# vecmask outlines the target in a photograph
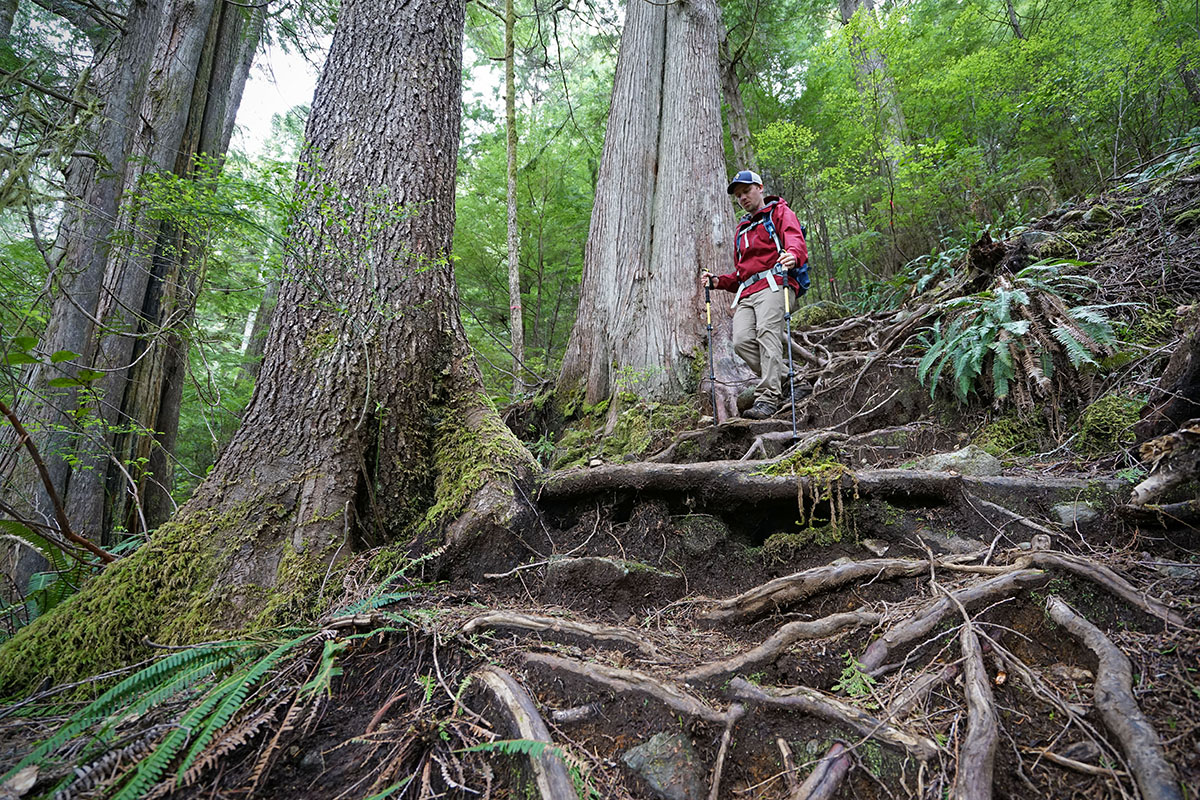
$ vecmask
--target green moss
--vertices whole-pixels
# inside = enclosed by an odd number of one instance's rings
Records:
[[[819,301],[800,305],[793,314],[792,321],[794,325],[808,327],[821,325],[827,322],[848,316],[852,313],[849,308],[841,304],[824,301]]]
[[[1086,456],[1098,457],[1126,447],[1134,442],[1133,426],[1139,420],[1139,413],[1144,405],[1144,399],[1131,397],[1117,393],[1111,393],[1101,397],[1086,408],[1080,416],[1075,449]]]
[[[608,400],[592,406],[565,430],[557,442],[553,469],[563,469],[582,464],[592,457],[601,457],[608,461],[619,461],[640,456],[670,440],[677,431],[694,425],[698,417],[698,410],[690,403],[671,404],[642,400],[628,393],[621,393],[612,398],[619,408],[611,432],[606,433],[606,424],[614,406]]]
[[[1162,306],[1150,305],[1139,308],[1137,316],[1131,325],[1122,332],[1123,338],[1134,343],[1149,346],[1156,346],[1167,342],[1174,337],[1174,327],[1178,318],[1174,305],[1164,303]]]
[[[1031,455],[1036,451],[1034,447],[1036,443],[1045,433],[1045,429],[1038,421],[1013,415],[996,418],[987,424],[971,442],[996,458]]]
[[[255,526],[251,518],[252,503],[245,503],[223,514],[201,511],[162,526],[144,547],[109,567],[65,603],[27,627],[0,648],[0,685],[5,693],[27,689],[48,677],[57,683],[81,680],[148,657],[151,652],[147,643],[178,644],[209,639],[229,610],[227,599],[213,584],[228,554],[215,552],[220,532]]]
[[[537,464],[528,451],[504,424],[488,398],[481,394],[462,398],[445,413],[436,431],[434,446],[435,462],[434,500],[419,528],[428,533],[447,520],[459,516],[475,492],[496,478],[516,476],[516,471],[523,466],[530,470],[537,470]]]
[[[768,564],[789,562],[799,557],[810,546],[829,546],[842,540],[843,535],[840,527],[831,525],[814,527],[806,527],[794,532],[774,534],[764,542],[761,554],[764,562]]]
[[[1190,209],[1178,214],[1173,220],[1173,224],[1179,227],[1191,227],[1200,224],[1200,209]]]

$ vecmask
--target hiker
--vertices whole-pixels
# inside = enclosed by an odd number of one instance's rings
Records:
[[[741,415],[750,419],[765,419],[775,414],[783,400],[782,381],[785,375],[783,348],[786,344],[784,292],[793,292],[787,299],[788,309],[795,308],[796,297],[802,294],[800,276],[788,270],[807,264],[807,248],[799,221],[784,199],[776,196],[765,196],[761,177],[753,171],[743,169],[734,176],[727,190],[746,213],[738,223],[735,236],[735,268],[732,273],[715,276],[705,270],[700,277],[704,285],[734,292],[733,344],[735,351],[760,379],[755,391],[754,405]]]

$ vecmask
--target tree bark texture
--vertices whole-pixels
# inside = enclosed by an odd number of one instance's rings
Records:
[[[587,402],[597,402],[622,388],[655,398],[680,400],[694,389],[692,358],[703,358],[705,330],[699,271],[725,272],[730,258],[724,247],[732,234],[733,219],[725,196],[717,49],[720,20],[713,0],[687,0],[670,5],[629,2],[622,40],[583,271],[579,309],[558,382],[560,393],[583,389]]]
[[[737,72],[737,64],[728,54],[727,45],[724,41],[720,50],[720,69],[721,87],[725,105],[727,122],[733,148],[736,169],[756,169],[755,156],[751,144],[748,119],[740,88],[740,83]]]
[[[507,188],[507,238],[511,341],[513,361],[513,395],[519,395],[526,384],[524,377],[524,336],[522,299],[520,283],[520,234],[518,226],[517,201],[517,140],[515,98],[514,38],[516,19],[513,0],[506,0],[504,19],[505,30],[504,47],[505,73]]]
[[[449,252],[454,224],[454,180],[459,141],[463,4],[433,0],[351,0],[342,6],[327,62],[317,87],[296,186],[302,207],[289,230],[283,280],[258,384],[240,429],[188,504],[144,546],[6,644],[0,663],[0,684],[23,684],[40,673],[63,679],[97,669],[96,660],[125,661],[145,655],[145,641],[181,643],[310,617],[322,610],[322,591],[340,585],[330,566],[357,547],[393,541],[401,535],[437,533],[443,515],[457,517],[444,536],[486,535],[516,514],[509,477],[533,460],[507,430],[488,402],[460,322]],[[71,648],[86,635],[99,643],[94,656]]]
[[[61,256],[54,275],[56,296],[40,349],[45,355],[66,349],[81,356],[58,365],[37,365],[27,373],[20,415],[38,431],[57,493],[63,498],[74,527],[95,540],[107,542],[116,526],[134,530],[153,528],[170,513],[170,469],[188,348],[181,331],[191,318],[200,281],[195,246],[180,229],[147,216],[134,198],[144,178],[162,172],[197,181],[195,157],[201,153],[218,160],[224,156],[263,22],[263,12],[208,0],[141,0],[132,4],[114,51],[97,65],[97,92],[106,102],[94,132],[99,162],[78,158],[71,166],[67,184],[74,198],[54,248]],[[84,367],[104,372],[87,393],[48,385],[56,377],[73,377]],[[15,476],[17,493],[25,496],[35,515],[48,504],[45,492],[22,474]],[[83,407],[87,421],[81,428],[74,410]],[[34,564],[16,569],[24,577]]]

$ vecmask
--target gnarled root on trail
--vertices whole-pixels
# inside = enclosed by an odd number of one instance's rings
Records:
[[[726,621],[756,614],[775,609],[824,591],[834,589],[852,581],[881,579],[914,575],[928,569],[928,562],[909,559],[871,559],[845,564],[830,564],[775,579],[734,597],[719,601],[715,608],[704,614],[702,618],[715,621]]]
[[[936,672],[924,672],[896,695],[895,699],[888,705],[892,718],[901,719],[914,707],[925,699],[936,688],[952,681],[960,674],[960,668],[957,663],[953,663]]]
[[[553,744],[550,734],[531,697],[509,673],[495,666],[487,666],[474,673],[475,681],[489,693],[498,712],[505,717],[509,729],[514,738]],[[536,787],[542,800],[563,800],[567,798],[577,798],[573,783],[563,760],[543,751],[538,756],[530,755],[530,763]]]
[[[1031,562],[1043,567],[1061,569],[1085,578],[1147,613],[1179,627],[1183,627],[1185,623],[1180,616],[1158,601],[1139,593],[1135,587],[1108,567],[1089,560],[1062,553],[1043,551],[1031,554],[1029,558]]]
[[[1188,500],[1175,503],[1158,505],[1150,504],[1145,506],[1123,505],[1117,507],[1116,512],[1125,519],[1145,524],[1150,523],[1163,527],[1174,525],[1196,524],[1200,519],[1200,500]]]
[[[932,740],[890,724],[860,709],[808,687],[798,686],[785,689],[770,689],[754,685],[739,676],[730,681],[730,693],[734,699],[752,703],[796,710],[851,728],[866,737],[875,739],[882,743],[905,750],[920,760],[926,761],[934,757],[939,750]]]
[[[968,608],[985,601],[991,601],[1010,596],[1023,589],[1046,582],[1049,578],[1044,571],[1018,569],[953,592],[930,603],[921,611],[890,629],[868,647],[860,661],[863,670],[872,673],[880,670],[889,653],[898,647],[912,642],[924,636],[933,630],[947,612],[958,605]]]
[[[881,620],[881,615],[861,610],[835,614],[814,621],[798,621],[785,624],[773,635],[759,646],[739,655],[723,661],[706,664],[684,673],[683,678],[686,683],[698,683],[722,679],[735,673],[748,670],[776,659],[779,654],[798,641],[830,636],[845,628],[876,624]]]
[[[525,653],[523,658],[527,666],[538,668],[541,676],[566,675],[620,694],[636,694],[651,697],[674,711],[712,723],[723,724],[727,721],[727,714],[711,707],[700,700],[674,686],[637,671],[617,668],[595,663],[583,663],[545,654]]]
[[[1161,743],[1151,724],[1142,712],[1132,694],[1132,667],[1127,657],[1104,633],[1078,614],[1066,603],[1055,595],[1047,598],[1047,610],[1052,620],[1063,627],[1096,655],[1098,663],[1094,688],[1095,705],[1106,725],[1119,740],[1136,782],[1144,798],[1159,800],[1181,800],[1178,781],[1170,764],[1165,757]]]
[[[967,619],[960,634],[964,668],[964,686],[968,710],[967,733],[959,754],[955,784],[955,796],[964,800],[989,800],[992,796],[993,768],[998,737],[997,719],[993,695],[983,663],[982,652],[973,624]]]
[[[652,658],[657,658],[657,651],[650,642],[640,639],[625,629],[584,623],[566,619],[507,611],[498,611],[478,615],[463,625],[461,632],[466,635],[479,630],[496,628],[511,629],[582,639],[597,647],[615,644],[635,649]]]
[[[791,793],[790,800],[831,800],[836,794],[851,765],[851,760],[843,743],[835,742],[821,759],[816,764],[806,780]]]

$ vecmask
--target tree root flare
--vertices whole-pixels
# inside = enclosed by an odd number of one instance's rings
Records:
[[[706,664],[684,673],[683,678],[686,683],[698,683],[722,679],[732,674],[753,668],[759,665],[773,661],[785,650],[797,641],[830,636],[844,628],[878,624],[881,618],[880,614],[858,611],[835,614],[814,621],[799,621],[786,624],[762,644],[744,653],[723,661]]]
[[[1096,655],[1098,662],[1093,692],[1095,705],[1106,725],[1120,743],[1143,798],[1150,800],[1183,800],[1172,765],[1165,758],[1161,742],[1149,721],[1142,712],[1132,694],[1132,666],[1125,654],[1101,631],[1077,613],[1056,595],[1047,598],[1047,610],[1052,620],[1063,627]]]
[[[653,645],[624,629],[583,623],[565,619],[538,615],[501,611],[483,614],[470,619],[461,629],[462,634],[469,634],[482,629],[502,628],[550,634],[558,634],[583,639],[597,646],[616,643],[638,650],[650,658],[657,658],[658,654]]]
[[[867,737],[906,751],[921,761],[926,761],[936,756],[938,749],[936,744],[930,739],[904,730],[872,715],[861,709],[807,687],[799,686],[786,689],[769,689],[755,685],[738,676],[730,682],[730,691],[733,698],[752,703],[796,710],[848,727]]]
[[[679,689],[640,672],[593,663],[583,663],[545,654],[525,653],[523,658],[527,666],[537,669],[544,675],[565,674],[616,693],[638,694],[651,697],[674,711],[712,723],[723,724],[727,721],[727,714],[717,710]]]
[[[509,673],[495,666],[487,666],[474,673],[475,681],[484,687],[496,702],[498,711],[504,715],[514,738],[524,739],[553,744],[550,734],[531,697]],[[529,758],[536,787],[542,800],[562,800],[578,798],[573,783],[563,760],[543,751],[539,756]]]

